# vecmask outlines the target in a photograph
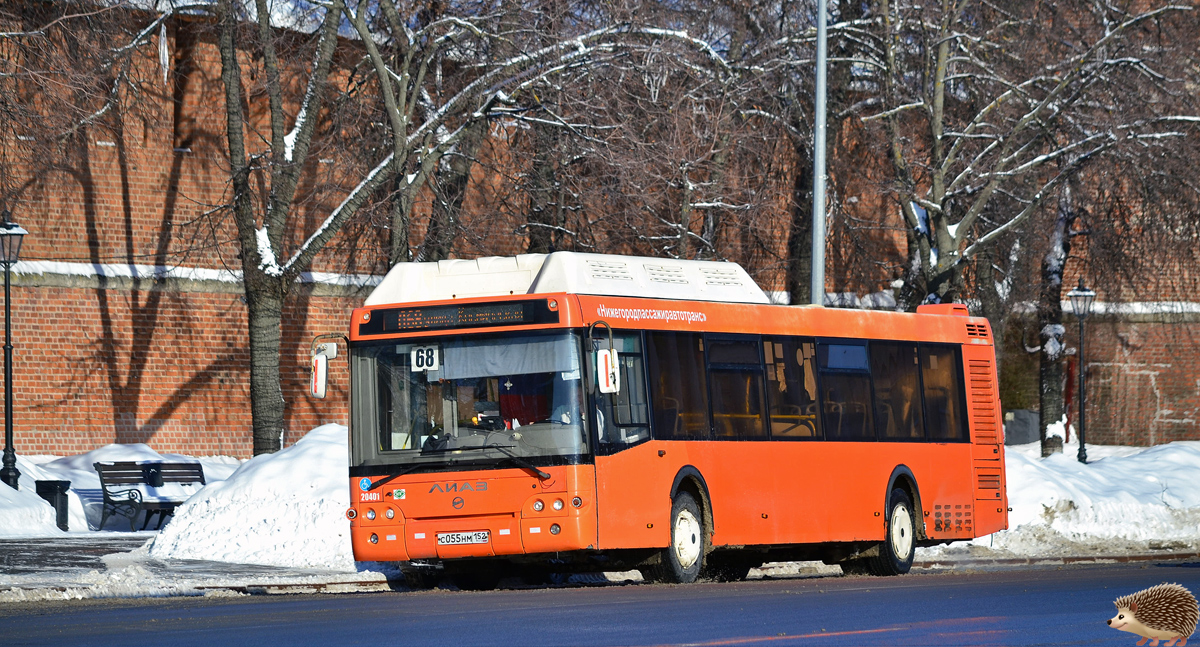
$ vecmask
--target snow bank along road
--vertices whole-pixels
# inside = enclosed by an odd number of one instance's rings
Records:
[[[106,567],[67,573],[56,579],[53,573],[0,571],[0,603],[33,599],[129,596],[196,595],[213,586],[246,587],[296,577],[300,583],[381,582],[394,573],[379,565],[353,561],[344,514],[348,505],[346,429],[340,425],[327,425],[314,429],[291,448],[243,462],[221,457],[200,459],[210,483],[192,495],[160,533],[145,533],[146,545],[103,561]],[[1036,445],[1007,447],[1007,480],[1011,507],[1010,530],[969,542],[918,551],[917,562],[951,563],[963,559],[1042,560],[1076,556],[1200,553],[1200,442],[1177,442],[1150,448],[1088,446],[1093,463],[1079,464],[1069,443],[1064,453],[1041,459]],[[86,530],[100,518],[94,495],[100,486],[91,465],[95,460],[127,460],[161,456],[144,445],[112,445],[78,457],[21,457],[22,489],[0,488],[0,537],[38,538],[49,541],[108,535]],[[66,479],[72,481],[70,532],[64,534],[54,526],[52,509],[34,493],[33,479]]]

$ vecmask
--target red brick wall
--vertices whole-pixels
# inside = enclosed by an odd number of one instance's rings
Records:
[[[159,452],[250,457],[252,449],[245,308],[238,294],[43,287],[13,287],[14,380],[14,425],[16,450],[23,454],[78,454],[109,443],[147,443]],[[361,298],[300,296],[290,299],[284,317],[282,364],[288,445],[321,423],[347,423],[348,372],[344,353],[331,362],[330,388],[325,401],[307,396],[309,342],[317,333],[346,331],[351,308],[361,304]]]
[[[21,189],[4,204],[30,233],[21,259],[164,265],[240,270],[234,221],[221,207],[231,199],[219,54],[214,41],[215,33],[207,23],[169,23],[170,83],[162,85],[156,46],[143,49],[132,76],[147,79],[136,96],[131,94],[111,118],[82,128],[55,150],[33,149],[20,133],[2,132],[11,158],[29,166],[13,168],[11,172],[28,174]],[[344,195],[332,168],[354,174],[360,151],[322,150],[311,159],[311,172],[304,174],[291,215],[289,252],[312,233]],[[334,241],[330,248],[355,251],[355,257],[330,252],[319,256],[312,269],[319,271],[373,273],[382,271],[381,242],[360,230]],[[255,93],[248,119],[259,127],[266,114],[265,99]],[[252,145],[262,143],[256,135],[248,137]],[[307,54],[295,64],[308,64]],[[349,175],[351,187],[359,175]]]
[[[1121,322],[1101,319],[1087,321],[1084,359],[1086,367],[1086,442],[1099,444],[1152,445],[1179,440],[1200,440],[1200,321],[1166,321]],[[1067,325],[1072,341],[1078,337],[1078,325]],[[1078,427],[1078,398],[1076,398],[1072,419]]]

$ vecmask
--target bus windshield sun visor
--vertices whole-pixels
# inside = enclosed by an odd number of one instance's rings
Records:
[[[444,364],[436,378],[451,380],[476,378],[500,375],[522,375],[557,372],[570,374],[579,371],[580,365],[575,339],[569,334],[544,337],[504,338],[487,340],[451,341],[443,344]]]

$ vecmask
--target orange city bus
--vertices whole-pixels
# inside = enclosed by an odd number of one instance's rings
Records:
[[[640,570],[647,579],[686,583],[704,577],[731,581],[767,561],[822,560],[853,572],[898,575],[910,570],[915,548],[977,537],[1007,528],[1003,441],[992,335],[988,322],[956,304],[921,306],[916,314],[773,304],[737,264],[560,252],[397,265],[353,315],[349,338],[351,539],[356,560],[396,561],[414,586],[444,574],[464,588],[489,588],[514,571]],[[327,356],[335,355],[335,344],[322,344],[314,357],[314,391],[323,393]]]

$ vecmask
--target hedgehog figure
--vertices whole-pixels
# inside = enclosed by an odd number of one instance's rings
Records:
[[[1107,622],[1112,628],[1144,636],[1136,645],[1143,646],[1150,640],[1151,647],[1157,647],[1159,640],[1167,640],[1165,647],[1175,646],[1178,639],[1178,647],[1184,647],[1195,629],[1200,616],[1196,600],[1186,588],[1177,584],[1164,583],[1115,600],[1118,614]]]

